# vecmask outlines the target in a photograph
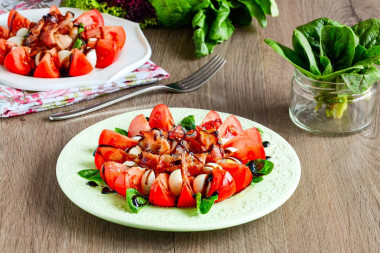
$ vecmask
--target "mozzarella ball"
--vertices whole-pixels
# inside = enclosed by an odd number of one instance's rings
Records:
[[[202,174],[198,175],[194,180],[193,183],[193,187],[194,193],[202,193],[203,189],[204,189],[207,177],[207,174]]]
[[[7,40],[7,41],[15,43],[19,46],[22,46],[24,41],[24,37],[21,37],[15,36],[10,38]]]
[[[17,31],[16,36],[20,37],[24,37],[28,34],[29,30],[26,28],[21,28]]]
[[[148,195],[150,191],[152,185],[155,179],[155,174],[153,170],[147,170],[143,175],[141,181],[141,187],[144,195]]]
[[[177,169],[170,174],[169,179],[169,185],[170,189],[174,196],[179,196],[181,192],[182,188],[182,177],[181,170],[179,169]]]

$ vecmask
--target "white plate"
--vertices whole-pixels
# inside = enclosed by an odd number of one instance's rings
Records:
[[[127,226],[153,230],[170,231],[198,231],[220,229],[245,223],[261,217],[271,212],[283,204],[294,192],[299,182],[301,173],[300,162],[293,148],[281,136],[269,129],[253,121],[244,118],[238,117],[244,129],[252,127],[258,127],[264,131],[263,140],[270,141],[270,147],[266,148],[267,155],[271,156],[275,166],[271,174],[265,176],[262,182],[250,186],[240,193],[220,203],[215,204],[209,213],[204,215],[197,214],[195,208],[165,208],[154,206],[146,206],[137,214],[130,213],[123,208],[126,204],[125,199],[116,194],[101,194],[100,187],[92,188],[86,184],[87,180],[80,177],[77,172],[84,169],[95,168],[94,159],[92,153],[97,146],[100,133],[104,129],[113,129],[117,127],[127,129],[132,119],[139,114],[149,116],[152,109],[146,109],[122,114],[97,123],[82,131],[69,142],[62,151],[58,159],[56,172],[60,187],[70,200],[87,212],[106,220]],[[195,115],[196,123],[200,123],[208,111],[199,109],[179,108],[170,108],[175,121],[179,123],[182,118],[189,115]],[[223,120],[229,116],[225,113],[220,113]]]
[[[122,77],[126,74],[143,65],[151,57],[151,49],[149,44],[141,30],[138,24],[133,22],[106,14],[102,14],[106,26],[123,26],[126,33],[126,41],[117,60],[108,67],[101,69],[96,68],[89,74],[78,77],[71,77],[54,79],[36,78],[28,76],[24,76],[12,73],[6,70],[5,66],[0,66],[0,83],[10,87],[26,90],[41,91],[56,89],[62,89],[95,85],[115,80]],[[48,13],[48,9],[32,9],[19,12],[31,21],[36,22]],[[73,8],[59,8],[63,14],[70,10],[77,17],[85,11]],[[7,26],[8,13],[0,15],[0,26]]]

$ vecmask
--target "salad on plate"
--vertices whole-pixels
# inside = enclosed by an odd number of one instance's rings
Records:
[[[92,72],[94,68],[104,68],[110,65],[117,60],[120,51],[124,46],[126,38],[125,32],[123,26],[104,26],[104,22],[102,14],[96,10],[90,10],[85,12],[74,20],[74,14],[68,10],[64,15],[56,6],[52,6],[47,14],[35,22],[29,20],[15,10],[9,11],[7,26],[0,26],[0,65],[4,65],[7,70],[13,73],[23,75],[30,75],[39,78],[55,78],[71,76],[81,76]]]
[[[136,116],[131,122],[127,131],[116,127],[115,131],[106,129],[102,131],[99,137],[98,147],[94,150],[94,158],[96,169],[87,169],[79,171],[79,175],[89,180],[88,185],[97,187],[99,182],[103,184],[102,193],[115,192],[126,198],[130,211],[136,213],[146,205],[153,205],[163,207],[196,207],[199,212],[203,214],[207,213],[215,202],[221,202],[242,191],[252,183],[258,183],[273,170],[274,165],[265,154],[265,148],[270,144],[262,140],[260,129],[254,127],[243,130],[239,120],[232,114],[224,122],[216,111],[210,111],[199,125],[195,124],[194,115],[187,116],[176,126],[168,106],[159,103],[152,111],[148,119],[142,114]]]

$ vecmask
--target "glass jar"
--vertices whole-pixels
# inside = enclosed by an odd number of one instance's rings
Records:
[[[373,122],[375,117],[377,103],[375,94],[376,94],[378,83],[376,83],[369,88],[362,94],[354,94],[350,91],[345,83],[338,83],[319,81],[308,78],[296,69],[292,81],[291,100],[289,110],[290,117],[297,126],[307,131],[314,133],[332,135],[353,133],[362,130]]]

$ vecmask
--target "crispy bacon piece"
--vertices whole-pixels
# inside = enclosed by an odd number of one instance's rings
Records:
[[[154,130],[150,131],[147,131],[141,132],[142,138],[139,143],[139,145],[142,149],[143,150],[149,151],[155,154],[169,154],[170,152],[170,144],[166,137],[165,139],[165,134],[161,132],[158,130]]]

